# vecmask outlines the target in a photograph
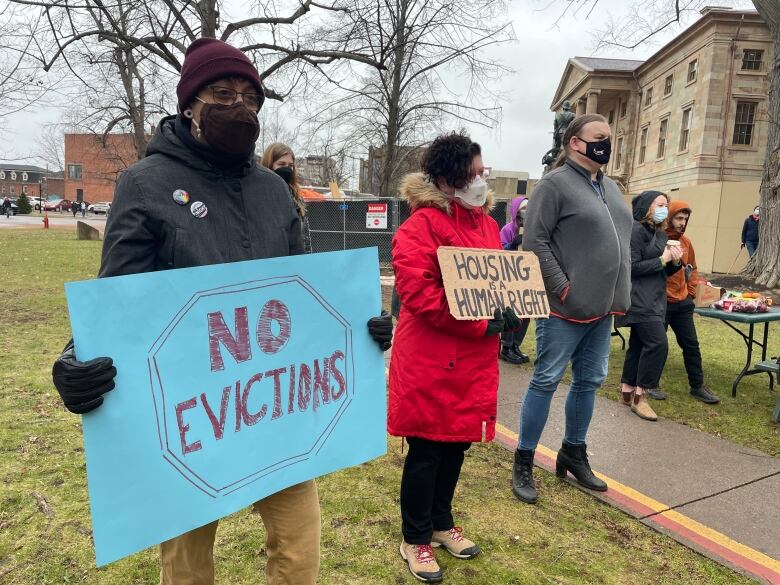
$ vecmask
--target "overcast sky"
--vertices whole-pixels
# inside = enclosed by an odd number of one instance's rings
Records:
[[[509,98],[503,105],[503,122],[498,130],[488,130],[476,127],[468,128],[473,138],[482,144],[485,163],[495,169],[530,172],[532,178],[540,177],[542,168],[541,157],[551,147],[553,116],[549,107],[568,58],[579,55],[593,55],[593,40],[591,30],[598,28],[607,14],[619,14],[626,4],[623,0],[600,0],[588,20],[584,13],[565,16],[555,27],[555,23],[567,0],[516,0],[510,4],[510,15],[518,41],[499,47],[490,53],[514,70],[504,77],[498,90]],[[35,137],[43,124],[57,121],[62,113],[54,108],[19,114],[11,119],[9,132],[5,137],[5,152],[13,151],[21,155],[35,152]],[[611,50],[601,51],[598,56],[643,59],[655,52],[661,42],[679,33],[685,27],[674,26],[660,39],[634,52]]]

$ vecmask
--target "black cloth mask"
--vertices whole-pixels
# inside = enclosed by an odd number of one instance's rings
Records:
[[[605,165],[609,162],[611,154],[611,141],[609,138],[598,141],[589,142],[578,138],[582,142],[586,144],[586,151],[584,154],[587,158],[601,165]]]
[[[273,171],[278,175],[290,186],[293,176],[293,168],[288,166],[281,166]]]
[[[229,105],[207,103],[202,108],[200,118],[200,127],[208,144],[216,150],[232,154],[240,154],[252,151],[259,136],[260,129],[257,114],[249,110],[241,103]]]

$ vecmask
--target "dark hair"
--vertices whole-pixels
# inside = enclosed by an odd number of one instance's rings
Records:
[[[448,185],[457,189],[461,189],[467,185],[471,179],[472,173],[472,166],[474,157],[481,154],[481,149],[480,145],[472,141],[466,132],[462,131],[438,136],[425,151],[421,161],[421,168],[430,182],[435,183],[442,178]]]
[[[586,125],[592,122],[607,122],[606,118],[599,114],[585,114],[576,117],[570,122],[562,138],[561,143],[562,147],[558,157],[555,162],[553,168],[557,168],[563,165],[569,153],[568,149],[571,138],[578,135]]]

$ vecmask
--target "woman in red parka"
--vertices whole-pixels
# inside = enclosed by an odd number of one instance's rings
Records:
[[[509,308],[491,320],[457,321],[450,315],[437,258],[439,246],[501,249],[498,225],[486,212],[491,204],[479,145],[463,134],[455,133],[438,137],[427,150],[422,161],[423,172],[409,175],[402,181],[401,194],[409,203],[412,216],[401,225],[393,240],[393,264],[401,307],[390,367],[389,434],[405,437],[409,447],[403,473],[400,497],[403,539],[400,550],[413,575],[424,582],[440,582],[443,574],[430,547],[442,546],[458,558],[474,558],[480,549],[462,535],[462,529],[454,525],[451,504],[466,450],[474,442],[494,439],[497,404],[499,333],[519,327],[519,320]]]

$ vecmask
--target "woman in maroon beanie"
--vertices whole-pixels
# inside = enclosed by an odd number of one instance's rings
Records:
[[[148,146],[146,157],[123,172],[117,184],[112,210],[107,222],[99,276],[106,277],[247,260],[303,254],[300,219],[291,201],[287,185],[279,176],[256,162],[255,143],[259,135],[258,114],[264,100],[261,78],[247,55],[222,41],[203,38],[196,41],[187,49],[177,90],[179,115],[163,118]],[[320,510],[315,480],[309,480],[268,496],[252,505],[266,525],[266,585],[314,585],[319,570]],[[84,363],[77,361],[71,341],[53,367],[53,381],[69,411],[82,415],[101,406],[104,394],[114,388],[116,371],[109,356]],[[218,524],[217,520],[161,544],[161,585],[214,585],[213,548]],[[390,317],[377,317],[369,322],[369,333],[385,351],[393,335]]]

